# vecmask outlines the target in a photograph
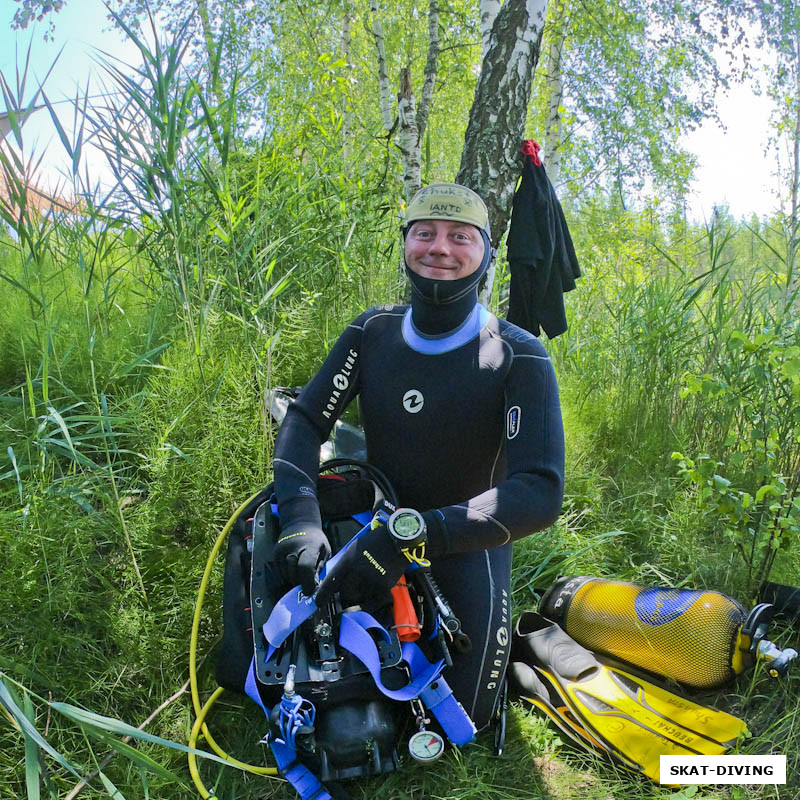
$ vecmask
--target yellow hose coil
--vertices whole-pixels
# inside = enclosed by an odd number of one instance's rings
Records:
[[[197,681],[196,667],[197,643],[203,601],[215,560],[234,523],[246,507],[261,492],[256,492],[238,507],[221,531],[208,557],[197,596],[191,630],[189,656],[189,672],[192,703],[196,719],[192,728],[188,744],[194,749],[201,731],[210,748],[233,767],[258,775],[275,777],[279,771],[274,767],[263,767],[242,762],[229,755],[216,743],[206,725],[205,720],[213,705],[225,689],[218,687],[205,704],[201,706]],[[216,800],[216,795],[207,789],[200,778],[195,755],[190,753],[188,757],[189,768],[192,779],[203,800]]]

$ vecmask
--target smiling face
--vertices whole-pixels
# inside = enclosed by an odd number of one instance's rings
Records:
[[[454,280],[469,276],[477,270],[484,258],[484,243],[480,231],[471,224],[448,220],[432,219],[414,222],[410,228],[405,240],[405,258],[409,269],[420,276],[435,280]]]

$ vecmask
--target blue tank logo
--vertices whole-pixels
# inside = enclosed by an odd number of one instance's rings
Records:
[[[521,412],[520,406],[512,406],[507,413],[507,438],[510,440],[516,437],[519,431]]]
[[[634,610],[639,620],[646,624],[654,626],[662,625],[674,621],[692,606],[702,593],[698,591],[689,590],[648,588],[639,592],[634,601]]]

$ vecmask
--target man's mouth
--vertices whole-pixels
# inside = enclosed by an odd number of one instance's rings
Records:
[[[446,264],[434,263],[422,262],[422,266],[423,266],[429,269],[446,270],[452,270],[457,269],[457,265],[450,265]]]

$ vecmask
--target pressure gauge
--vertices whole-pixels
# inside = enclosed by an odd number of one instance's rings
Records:
[[[398,508],[389,518],[387,526],[399,548],[412,549],[426,540],[426,525],[422,516],[418,511],[408,508]]]
[[[437,760],[441,756],[444,751],[445,745],[443,738],[437,733],[426,730],[420,730],[412,735],[409,739],[408,744],[410,755],[417,761],[421,763],[430,763]]]

